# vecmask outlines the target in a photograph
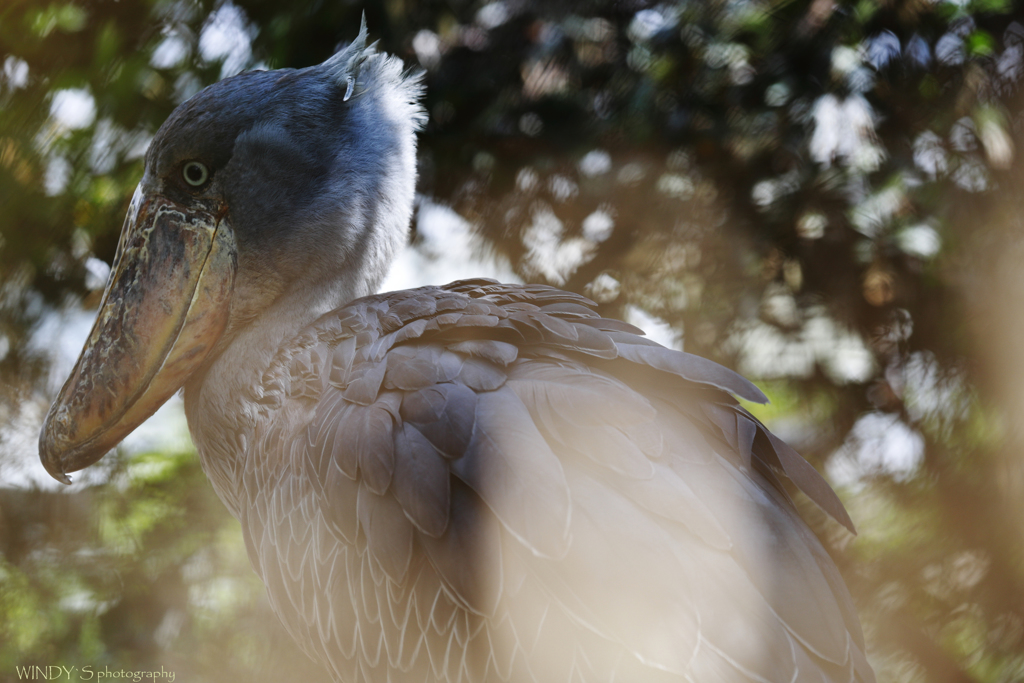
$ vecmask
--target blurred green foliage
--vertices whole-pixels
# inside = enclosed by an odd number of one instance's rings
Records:
[[[0,484],[32,457],[31,437],[52,394],[52,345],[39,338],[49,316],[94,306],[149,139],[174,106],[205,85],[245,68],[304,67],[321,61],[353,37],[362,11],[381,47],[426,70],[428,124],[419,141],[421,195],[454,208],[526,280],[547,282],[590,295],[613,317],[641,310],[670,324],[691,350],[758,377],[775,403],[758,413],[838,482],[862,534],[853,540],[808,504],[802,510],[829,545],[855,595],[880,681],[1012,681],[1024,679],[1024,435],[1017,418],[1024,411],[1022,194],[1024,6],[1008,0],[944,1],[723,0],[714,2],[389,0],[379,3],[179,0],[39,2],[7,0],[0,5]],[[15,666],[65,664],[176,670],[180,680],[317,680],[318,668],[295,649],[272,616],[248,564],[235,523],[219,505],[191,453],[143,453],[116,459],[101,484],[63,493],[20,487],[0,488],[0,681],[17,680]]]
[[[78,666],[74,680],[88,680],[80,668],[140,671],[174,671],[179,681],[262,680],[318,680],[322,675],[318,667],[295,649],[262,598],[263,587],[251,571],[238,528],[207,485],[193,452],[177,453],[144,453],[117,460],[106,485],[71,494],[26,490],[6,491],[0,504],[4,553],[0,570],[0,680],[20,680],[17,667]]]

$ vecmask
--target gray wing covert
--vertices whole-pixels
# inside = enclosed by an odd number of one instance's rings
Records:
[[[841,503],[815,470],[739,406],[731,394],[762,402],[763,395],[742,377],[705,359],[664,349],[644,339],[629,325],[599,318],[584,298],[540,286],[506,286],[488,281],[465,282],[362,299],[315,322],[265,376],[265,435],[261,443],[289,437],[272,429],[288,413],[290,425],[301,423],[276,474],[273,512],[243,520],[251,555],[277,609],[294,633],[316,635],[313,655],[329,662],[340,680],[593,681],[871,681],[859,626],[843,582],[818,540],[798,517],[778,479],[785,474],[833,517],[852,528]]]

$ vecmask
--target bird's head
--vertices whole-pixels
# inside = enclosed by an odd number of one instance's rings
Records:
[[[147,152],[144,174],[132,200],[96,323],[72,372],[46,417],[40,439],[40,457],[49,474],[68,484],[68,474],[98,461],[218,354],[234,336],[276,304],[302,291],[304,302],[344,303],[336,299],[372,293],[384,276],[393,253],[404,241],[412,208],[415,180],[415,131],[420,122],[418,78],[403,74],[401,62],[367,46],[365,22],[355,42],[320,65],[298,70],[247,72],[208,87],[177,108],[158,131]]]

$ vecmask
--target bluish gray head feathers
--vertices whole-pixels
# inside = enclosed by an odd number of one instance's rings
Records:
[[[159,130],[149,150],[144,185],[185,201],[192,190],[180,184],[182,167],[194,159],[208,167],[211,180],[202,195],[223,199],[239,243],[240,275],[244,280],[246,267],[263,282],[269,277],[279,282],[281,292],[291,285],[332,290],[331,282],[346,278],[338,273],[355,270],[362,285],[348,296],[367,294],[377,287],[395,250],[403,243],[411,216],[415,184],[415,134],[425,117],[418,101],[422,93],[421,76],[404,71],[402,62],[367,45],[366,20],[353,43],[321,64],[307,68],[247,72],[211,85],[180,106]]]

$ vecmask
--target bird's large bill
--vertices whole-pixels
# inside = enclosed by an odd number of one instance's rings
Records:
[[[165,402],[205,359],[225,328],[237,262],[235,238],[219,207],[187,208],[161,195],[147,196],[137,189],[123,229],[114,266],[96,320],[77,363],[46,418],[40,440],[40,456],[47,471],[60,482],[71,483],[67,473],[92,465]]]

